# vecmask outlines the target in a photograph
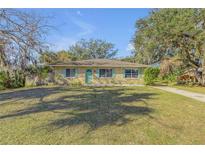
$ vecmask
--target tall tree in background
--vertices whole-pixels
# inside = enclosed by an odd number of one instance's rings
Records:
[[[42,53],[39,57],[39,62],[45,64],[50,64],[54,63],[58,61],[57,56],[58,55],[54,52],[48,51],[46,51]]]
[[[197,77],[200,82],[202,81],[202,74],[200,71],[203,66],[204,59],[205,45],[205,9],[157,9],[150,12],[149,16],[143,19],[137,21],[136,26],[136,31],[134,39],[134,43],[135,49],[136,59],[140,62],[147,64],[158,62],[162,59],[167,56],[172,57],[179,57],[183,61],[184,65],[195,68]]]
[[[57,59],[61,62],[67,62],[73,60],[75,60],[75,58],[72,53],[64,50],[57,52]]]
[[[114,58],[115,54],[116,56],[117,51],[118,50],[114,49],[114,45],[105,41],[99,40],[89,39],[91,40],[86,40],[82,39],[71,46],[70,47],[68,51],[65,50],[53,52],[49,51],[43,52],[39,58],[39,61],[42,63],[51,64],[60,62],[65,63],[69,61],[81,60],[103,58]]]
[[[51,52],[47,51],[42,53],[39,58],[40,63],[50,64],[60,62],[65,63],[72,60],[75,60],[75,57],[72,55],[73,54],[67,51],[63,50],[61,51],[55,52]]]
[[[37,55],[47,48],[47,46],[45,43],[45,35],[50,27],[51,26],[48,26],[46,21],[44,17],[38,16],[28,12],[19,10],[20,9],[0,9],[0,38],[1,42],[4,42],[3,47],[4,45],[3,51],[1,47],[1,64],[5,66],[17,67],[23,70],[25,70],[25,69],[27,65],[32,63],[36,63],[37,57]]]
[[[126,56],[128,57],[120,58],[121,61],[131,62],[134,63],[136,62],[136,58],[133,56]]]
[[[107,42],[103,40],[95,39],[97,40],[92,39],[88,40],[83,39],[77,42],[69,48],[69,53],[70,51],[73,55],[75,57],[80,60],[81,59],[95,59],[100,58],[98,59],[106,58],[111,59],[109,58],[114,58],[117,53],[118,50],[114,48],[114,44]]]

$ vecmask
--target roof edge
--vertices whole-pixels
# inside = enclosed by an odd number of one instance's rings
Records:
[[[107,65],[108,66],[103,65],[105,66],[101,65],[103,66],[97,65],[71,65],[61,64],[63,65],[59,64],[51,64],[47,66],[60,67],[104,67],[105,69],[105,67],[120,68],[127,68],[131,67],[129,68],[142,67],[152,67],[149,65],[137,64],[142,66],[115,66]]]

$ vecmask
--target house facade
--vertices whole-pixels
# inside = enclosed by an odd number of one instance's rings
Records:
[[[69,81],[72,82],[79,82],[82,84],[133,84],[142,83],[143,79],[143,73],[145,68],[150,67],[146,65],[145,65],[127,62],[117,60],[99,59],[89,59],[91,60],[73,61],[66,63],[58,63],[50,65],[51,66],[52,66],[55,72],[55,75],[61,75]]]

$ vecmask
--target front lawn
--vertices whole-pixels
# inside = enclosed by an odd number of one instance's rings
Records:
[[[182,96],[147,87],[124,87],[74,88],[52,87],[20,89],[19,90],[0,92],[0,144],[205,144],[205,104]]]

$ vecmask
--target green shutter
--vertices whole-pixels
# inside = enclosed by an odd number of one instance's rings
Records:
[[[96,69],[96,75],[98,79],[99,77],[99,69]]]
[[[123,76],[125,79],[125,68],[123,71]]]
[[[138,78],[142,77],[141,76],[141,68],[136,69],[138,70]]]
[[[62,73],[63,77],[66,77],[66,69],[62,70]]]
[[[112,69],[112,77],[115,77],[116,73],[115,75],[115,69]]]
[[[78,77],[78,69],[75,69],[75,77]]]
[[[142,68],[138,68],[138,78],[141,78],[142,74]]]

